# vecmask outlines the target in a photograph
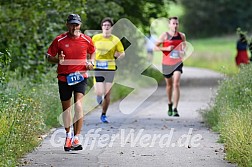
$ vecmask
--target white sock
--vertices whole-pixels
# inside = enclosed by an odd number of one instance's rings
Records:
[[[72,135],[70,130],[67,134],[66,132],[66,137],[68,138],[72,138]]]
[[[77,139],[78,141],[78,135],[76,135],[75,134],[74,139]]]

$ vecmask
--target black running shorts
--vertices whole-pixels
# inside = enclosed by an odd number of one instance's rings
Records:
[[[77,84],[69,86],[67,83],[67,82],[58,81],[58,85],[59,89],[60,99],[61,101],[65,101],[69,100],[72,96],[73,91],[75,93],[82,93],[83,95],[85,94],[85,90],[87,83],[87,79],[86,77],[83,81]]]
[[[162,71],[165,78],[169,78],[173,76],[174,71],[181,71],[179,72],[183,73],[182,67],[183,69],[183,63],[178,63],[180,64],[173,65],[169,66],[171,65],[167,66],[169,65],[162,65]]]

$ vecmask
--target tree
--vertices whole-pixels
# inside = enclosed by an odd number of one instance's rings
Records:
[[[211,0],[213,1],[203,0],[200,1],[196,0],[191,0],[189,1],[185,0],[181,0],[181,4],[184,6],[185,14],[182,19],[183,21],[183,27],[185,28],[185,32],[190,36],[194,37],[198,37],[217,36],[217,35],[233,33],[237,27],[241,27],[245,29],[252,29],[252,22],[250,18],[252,18],[252,14],[248,7],[252,5],[252,1],[248,0],[239,1],[227,0]]]
[[[76,0],[72,1],[64,0],[53,0],[49,1],[43,0],[38,0],[34,1],[30,0],[6,0],[0,2],[0,37],[0,50],[8,49],[11,55],[12,61],[10,65],[10,70],[14,70],[19,71],[21,75],[28,75],[36,79],[41,77],[47,71],[49,64],[45,63],[44,56],[51,41],[59,34],[66,31],[65,20],[70,13],[78,13],[81,17],[83,21],[83,29],[100,29],[100,22],[103,17],[108,16],[113,17],[116,21],[122,18],[129,18],[133,23],[144,31],[147,31],[149,26],[149,20],[152,16],[154,18],[156,17],[167,16],[166,9],[162,6],[170,0],[158,0],[158,4],[156,0],[138,0],[137,2],[130,0],[120,1],[122,0]]]
[[[114,1],[108,0],[87,0],[86,11],[88,18],[87,16],[87,21],[89,28],[96,29],[100,29],[100,27],[99,23],[103,17],[112,17],[116,20],[119,20],[121,18],[126,18],[130,20],[130,21],[140,28],[145,32],[147,32],[150,24],[150,19],[152,18],[167,17],[168,15],[167,10],[164,5],[170,2],[174,2],[176,0],[140,0],[136,1],[128,0],[112,0]]]
[[[3,31],[0,31],[1,38],[0,39],[0,50],[7,48],[10,52],[12,57],[12,61],[10,65],[10,70],[18,70],[22,76],[25,74],[35,78],[40,78],[41,76],[47,69],[48,64],[45,64],[44,60],[44,56],[47,47],[50,43],[53,38],[60,32],[66,31],[65,24],[65,19],[69,13],[75,12],[80,13],[83,18],[85,17],[85,13],[83,12],[85,0],[76,0],[77,7],[73,4],[66,0],[51,0],[53,1],[38,0],[34,1],[30,0],[9,0],[5,1],[1,1],[0,5],[0,29]]]
[[[0,87],[6,83],[7,81],[6,74],[5,74],[8,69],[9,64],[11,61],[10,57],[10,53],[6,50],[2,50],[4,51],[0,51],[0,68],[1,66],[0,71]]]

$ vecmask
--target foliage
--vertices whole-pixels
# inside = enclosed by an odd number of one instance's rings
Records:
[[[103,18],[107,17],[111,17],[115,20],[114,21],[119,19],[120,17],[120,13],[124,11],[123,7],[119,5],[115,2],[114,1],[98,0],[87,0],[85,8],[85,11],[87,15],[87,16],[84,26],[83,24],[84,29],[100,30],[101,28],[100,23]]]
[[[221,137],[224,143],[225,143],[226,157],[230,162],[235,163],[242,167],[251,167],[252,165],[252,144],[251,140],[252,136],[252,116],[251,107],[246,108],[245,110],[229,108],[226,109],[226,113],[223,114],[221,121],[222,122],[220,126]]]
[[[0,145],[1,153],[0,162],[0,166],[16,166],[17,160],[20,156],[29,151],[37,144],[38,140],[38,135],[43,129],[43,120],[41,116],[40,110],[40,106],[38,102],[29,97],[25,96],[25,94],[17,91],[10,92],[6,91],[1,92],[1,96],[0,118],[1,123],[0,126]]]
[[[216,130],[220,131],[221,140],[224,142],[228,160],[234,163],[238,163],[240,167],[241,166],[248,167],[252,165],[252,145],[251,141],[252,135],[252,75],[252,64],[243,66],[238,74],[230,78],[226,78],[220,85],[213,105],[210,111],[205,113],[204,116],[209,124]]]
[[[1,120],[0,129],[0,147],[1,153],[0,162],[0,166],[16,166],[20,157],[26,153],[30,151],[37,146],[41,139],[40,135],[45,132],[49,128],[59,126],[57,119],[57,117],[62,111],[59,98],[58,97],[57,79],[51,75],[55,75],[54,69],[50,72],[49,72],[41,83],[41,84],[35,83],[37,84],[32,83],[28,77],[17,80],[15,75],[18,75],[18,73],[13,73],[8,75],[13,79],[8,82],[6,87],[4,89],[0,89],[0,122]]]
[[[216,36],[218,35],[232,33],[237,27],[241,27],[245,29],[251,29],[251,20],[252,14],[249,8],[252,4],[252,1],[248,0],[239,1],[227,0],[211,0],[213,1],[204,0],[200,1],[196,0],[181,0],[181,4],[183,5],[185,14],[182,20],[185,31],[188,37],[203,37]]]
[[[22,78],[18,77],[20,73],[18,72],[8,72],[8,66],[11,60],[11,54],[5,50],[0,53],[0,63],[1,67],[0,72],[0,77],[1,81],[0,88],[0,145],[1,154],[0,161],[0,166],[16,166],[18,158],[19,158],[24,154],[32,150],[37,145],[40,140],[39,135],[44,132],[48,128],[58,125],[55,117],[59,112],[60,106],[58,98],[54,98],[57,96],[57,85],[48,85],[57,81],[51,79],[52,77],[51,73],[48,73],[41,84],[34,84],[30,82],[30,78]],[[47,98],[43,97],[47,96]]]
[[[80,14],[84,19],[85,15],[83,11],[85,0],[76,0],[77,5],[68,1],[64,0],[54,0],[50,1],[40,0],[33,1],[29,0],[12,0],[11,2],[9,1],[1,1],[0,12],[0,30],[1,28],[0,37],[0,49],[8,48],[12,56],[12,61],[10,65],[10,70],[14,71],[17,68],[21,75],[29,74],[31,78],[39,79],[41,74],[46,72],[49,65],[44,63],[44,54],[46,51],[47,47],[55,36],[60,32],[64,31],[67,28],[64,28],[65,19],[69,13],[75,12]]]
[[[10,53],[6,50],[2,50],[4,51],[0,51],[0,86],[4,86],[2,85],[7,82],[6,74],[5,74],[8,69],[9,65],[10,61],[11,63],[11,58]]]
[[[100,29],[99,25],[102,18],[106,16],[112,17],[116,20],[124,17],[130,19],[135,24],[142,27],[148,27],[150,17],[158,17],[167,15],[166,10],[162,5],[169,0],[163,1],[163,0],[158,3],[154,0],[141,0],[136,3],[130,0],[121,1],[117,0],[112,1],[108,0],[77,0],[73,1],[61,0],[54,0],[50,1],[40,0],[33,1],[29,0],[9,0],[0,2],[0,28],[1,29],[0,36],[0,50],[8,48],[13,60],[10,65],[10,70],[14,71],[16,68],[22,76],[27,74],[32,78],[36,80],[40,79],[41,75],[44,75],[51,65],[44,62],[44,54],[52,40],[59,34],[65,31],[65,20],[68,14],[73,13],[78,13],[82,18],[84,23],[83,25],[83,29]],[[88,18],[86,15],[87,12]]]
[[[110,0],[87,0],[86,12],[88,17],[87,16],[87,21],[89,28],[94,29],[100,29],[100,21],[105,17],[111,17],[115,19],[113,20],[118,20],[121,18],[126,18],[128,19],[134,24],[140,28],[145,32],[149,29],[150,22],[150,18],[167,17],[168,14],[166,9],[164,6],[168,3],[172,2],[174,0],[160,0],[157,4],[157,0],[138,0],[137,3],[135,1],[129,0],[123,0],[125,1],[117,0],[112,1]]]

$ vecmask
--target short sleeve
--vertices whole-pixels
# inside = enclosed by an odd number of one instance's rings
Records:
[[[49,47],[47,53],[51,56],[55,57],[58,53],[58,39],[56,38]]]
[[[116,51],[119,52],[124,52],[124,46],[123,46],[121,41],[120,41],[118,37],[118,41],[116,45]]]
[[[95,49],[93,41],[92,41],[90,37],[90,41],[89,46],[87,52],[89,54],[91,54],[95,52]]]

